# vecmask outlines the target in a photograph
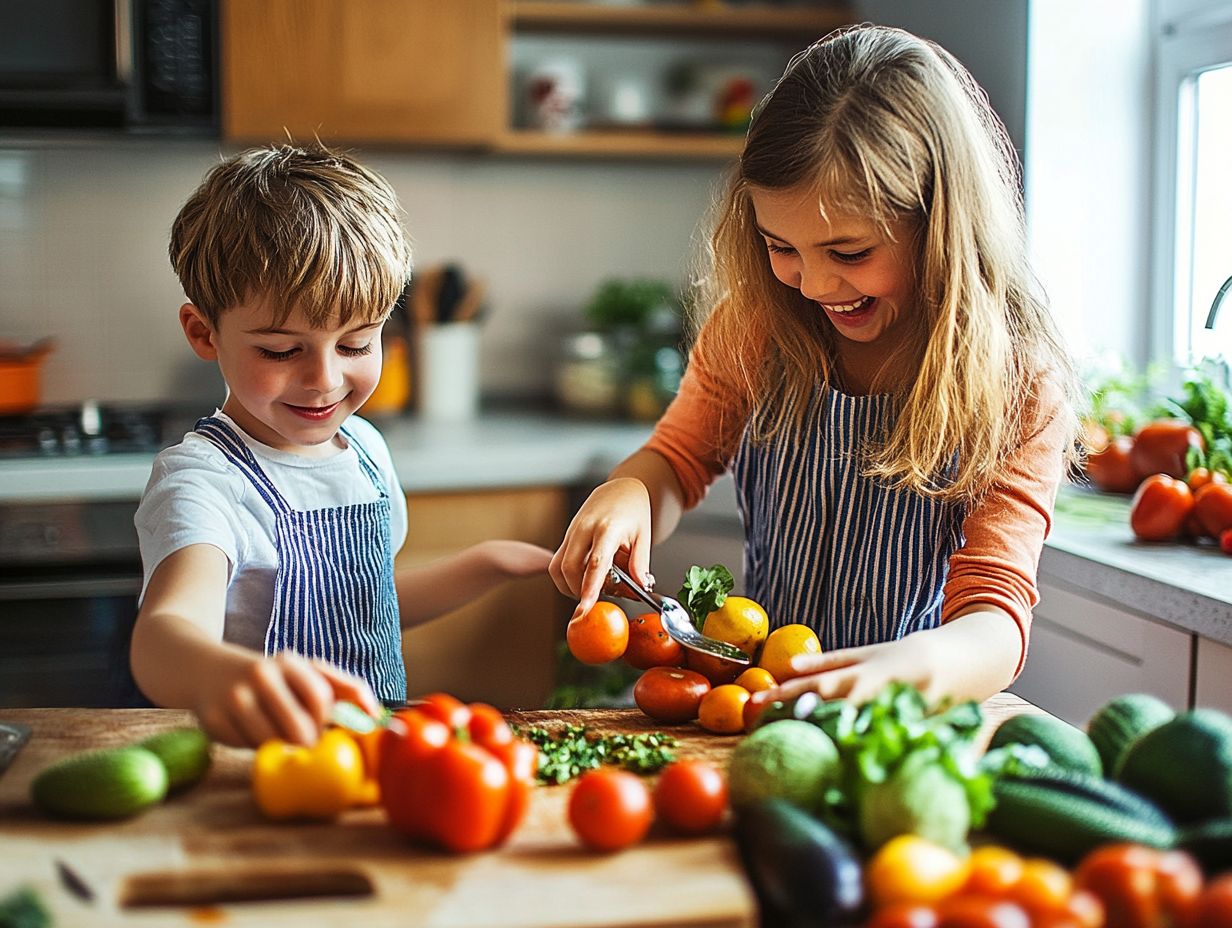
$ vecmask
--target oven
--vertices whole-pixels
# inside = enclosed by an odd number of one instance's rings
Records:
[[[73,499],[59,486],[55,498],[28,500],[5,497],[0,486],[0,707],[74,706],[129,707],[149,705],[132,681],[128,656],[142,574],[137,538],[133,522],[140,491],[125,499]],[[182,426],[168,427],[173,418],[160,409],[117,409],[88,404],[74,409],[41,410],[31,414],[0,418],[0,459],[35,468],[62,456],[102,457],[116,453],[139,454],[152,462],[155,451],[183,435]]]

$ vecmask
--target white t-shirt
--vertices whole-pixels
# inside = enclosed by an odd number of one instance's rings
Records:
[[[135,517],[143,566],[142,597],[156,567],[170,554],[192,544],[210,544],[221,550],[230,562],[223,640],[262,652],[272,610],[277,567],[275,512],[249,480],[209,439],[190,431],[182,442],[159,453]],[[362,467],[356,450],[349,446],[326,458],[311,458],[277,450],[254,440],[220,410],[213,414],[232,428],[252,452],[264,472],[292,509],[306,511],[368,503],[380,498],[377,489]],[[390,536],[394,554],[401,548],[407,533],[406,503],[385,440],[371,424],[354,415],[345,424],[375,466],[390,498]]]

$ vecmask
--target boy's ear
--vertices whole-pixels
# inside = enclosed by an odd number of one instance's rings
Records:
[[[194,352],[203,360],[216,361],[218,357],[214,330],[200,309],[191,303],[184,303],[179,310],[179,319],[187,339]]]

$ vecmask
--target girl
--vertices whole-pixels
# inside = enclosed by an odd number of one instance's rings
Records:
[[[648,581],[650,545],[666,537],[717,476],[732,469],[746,531],[744,592],[767,608],[773,626],[802,621],[819,633],[824,653],[794,658],[795,678],[766,696],[781,699],[811,688],[827,698],[867,699],[891,679],[912,682],[929,697],[984,698],[1009,685],[1025,661],[1039,554],[1076,429],[1071,368],[1046,308],[1032,292],[1015,159],[1003,127],[964,67],[940,47],[896,29],[865,25],[831,34],[796,57],[754,115],[743,154],[717,210],[698,306],[713,309],[697,336],[681,390],[645,446],[620,465],[580,508],[549,568],[560,590],[579,596],[579,614],[595,602],[612,559],[626,559],[636,580]]]

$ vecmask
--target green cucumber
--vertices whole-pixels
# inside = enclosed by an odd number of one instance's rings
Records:
[[[1038,745],[1046,752],[1054,765],[1063,769],[1100,776],[1104,773],[1100,755],[1087,733],[1054,716],[1021,714],[1007,719],[994,732],[989,745],[989,750],[1011,744]]]
[[[129,746],[74,755],[52,765],[41,772],[31,784],[31,796],[36,805],[54,815],[72,818],[111,819],[129,817],[162,800],[168,789],[168,772],[157,755],[141,747]]]
[[[1155,801],[1180,824],[1192,824],[1211,819],[1232,817],[1232,718],[1215,709],[1197,709],[1179,715],[1136,739],[1130,746],[1122,759],[1116,778],[1124,785]]]
[[[205,774],[211,763],[209,738],[201,729],[193,727],[183,727],[160,733],[137,742],[136,746],[151,751],[160,759],[166,768],[168,777],[168,791],[172,792],[193,785]]]
[[[1115,698],[1103,706],[1088,720],[1087,733],[1098,752],[1106,775],[1115,778],[1124,754],[1132,743],[1138,738],[1172,719],[1176,713],[1171,707],[1157,697],[1149,694],[1137,693],[1123,695]]]
[[[1190,853],[1202,866],[1205,873],[1210,877],[1232,870],[1232,817],[1211,820],[1181,831],[1177,841],[1177,847]]]
[[[1002,776],[993,787],[996,803],[987,820],[986,829],[1001,839],[1032,853],[1053,857],[1067,864],[1075,863],[1088,852],[1101,844],[1127,842],[1162,848],[1171,847],[1176,839],[1176,830],[1164,814],[1145,800],[1114,784],[1092,777],[1070,773],[1064,776]]]

